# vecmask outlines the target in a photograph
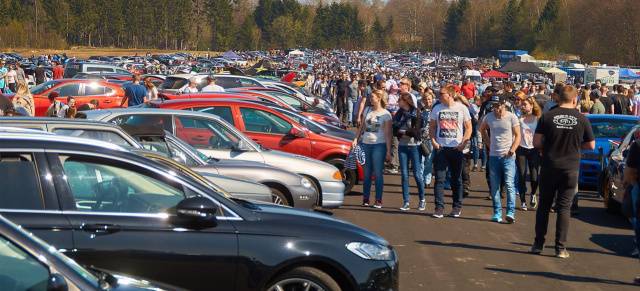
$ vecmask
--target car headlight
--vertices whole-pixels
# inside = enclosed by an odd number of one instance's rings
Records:
[[[383,245],[369,243],[359,242],[352,242],[346,245],[347,249],[353,253],[364,259],[371,260],[393,260],[393,250],[387,246]]]
[[[308,178],[304,177],[302,177],[301,180],[301,184],[303,188],[307,188],[307,189],[312,187],[312,183],[311,182]]]
[[[581,152],[581,159],[584,160],[594,161],[598,161],[600,160],[600,156],[598,153],[586,152]]]

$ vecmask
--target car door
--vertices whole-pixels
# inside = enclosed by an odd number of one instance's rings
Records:
[[[255,161],[264,163],[264,160],[260,152],[245,143],[246,148],[240,149],[240,142],[243,138],[221,121],[196,116],[180,115],[174,116],[175,130],[173,133],[176,137],[206,154],[221,159],[235,159]]]
[[[273,112],[261,109],[248,107],[238,106],[242,122],[241,126],[235,125],[240,129],[248,136],[256,142],[267,148],[305,156],[312,157],[311,143],[309,138],[309,134],[304,132],[302,128],[293,124],[289,121]],[[291,130],[297,131],[300,135],[291,134]]]
[[[68,250],[73,250],[72,233],[69,222],[61,212],[53,182],[53,180],[63,178],[55,175],[49,167],[43,150],[14,150],[0,149],[0,175],[2,182],[2,190],[0,190],[0,214],[59,249]]]
[[[233,290],[237,272],[237,256],[238,252],[236,231],[231,220],[242,220],[239,216],[226,211],[218,216],[217,226],[204,228],[182,222],[175,217],[176,204],[187,197],[196,196],[195,189],[168,174],[147,166],[117,158],[93,154],[68,154],[48,153],[47,158],[52,163],[57,163],[68,179],[57,186],[71,203],[62,204],[63,212],[68,218],[73,229],[74,251],[70,256],[82,263],[127,274],[164,282],[192,290]]]
[[[98,99],[100,102],[98,106],[99,109],[118,108],[121,102],[122,96],[117,96],[115,89],[99,84],[95,82],[89,83],[81,83],[80,93],[79,97],[81,101],[78,103],[81,105],[89,102],[93,99]]]

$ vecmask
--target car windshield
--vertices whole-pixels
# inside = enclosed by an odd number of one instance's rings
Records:
[[[50,81],[35,86],[30,89],[31,94],[38,95],[42,94],[43,93],[49,89],[61,83],[62,82],[56,81]]]
[[[627,132],[634,126],[638,123],[630,120],[623,120],[601,119],[590,119],[590,121],[593,132],[595,138],[614,138],[619,139],[623,137],[621,136]]]
[[[169,77],[164,80],[160,86],[161,89],[179,89],[187,85],[188,80],[184,78],[173,77]]]

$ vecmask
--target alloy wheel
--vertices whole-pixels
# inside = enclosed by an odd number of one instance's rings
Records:
[[[322,291],[326,290],[318,284],[308,279],[300,278],[288,278],[290,279],[285,279],[274,284],[267,291],[295,291],[299,290],[312,291]]]

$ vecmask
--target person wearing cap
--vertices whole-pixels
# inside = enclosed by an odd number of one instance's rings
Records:
[[[600,100],[601,94],[600,90],[595,90],[591,91],[590,95],[590,99],[594,102],[589,112],[591,114],[605,114],[605,108],[603,104]]]
[[[181,92],[186,94],[191,93],[198,93],[199,91],[197,87],[197,81],[196,77],[193,77],[189,78],[189,85]]]
[[[433,107],[429,123],[429,132],[434,151],[434,166],[436,174],[434,188],[435,204],[436,208],[431,217],[438,218],[443,217],[444,205],[444,186],[446,177],[447,167],[451,173],[451,182],[453,202],[453,209],[449,215],[453,217],[459,217],[461,213],[463,194],[462,176],[463,152],[470,138],[472,128],[470,115],[467,107],[455,101],[455,87],[450,84],[442,87],[439,93],[440,103]]]
[[[484,116],[480,129],[486,147],[489,151],[490,194],[492,195],[494,214],[490,221],[498,222],[502,222],[502,210],[500,198],[500,190],[501,180],[504,179],[507,192],[507,204],[506,221],[509,223],[515,223],[515,206],[516,202],[515,183],[516,168],[515,159],[515,153],[520,143],[521,132],[520,131],[520,124],[516,115],[506,110],[507,100],[504,96],[498,95],[493,95],[491,101],[492,112]],[[491,131],[491,136],[489,137],[488,131]]]
[[[220,86],[215,84],[216,80],[216,78],[214,74],[211,74],[207,77],[208,85],[202,88],[201,92],[225,92],[224,88]]]

